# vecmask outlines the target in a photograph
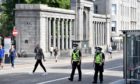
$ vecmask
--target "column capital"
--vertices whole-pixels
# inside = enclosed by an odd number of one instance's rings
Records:
[[[53,20],[56,20],[58,18],[53,18]]]
[[[62,19],[58,18],[57,17],[57,21],[60,21]]]
[[[50,20],[52,20],[52,17],[46,17]]]
[[[65,19],[66,22],[70,21],[68,20],[70,19]]]

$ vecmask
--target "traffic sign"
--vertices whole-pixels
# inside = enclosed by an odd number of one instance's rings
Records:
[[[14,26],[13,33],[12,31],[13,36],[17,36],[18,33],[15,27]]]

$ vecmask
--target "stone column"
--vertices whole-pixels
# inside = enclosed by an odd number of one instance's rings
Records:
[[[51,30],[52,26],[51,28],[51,22],[52,18],[49,18],[48,22],[49,24],[48,23],[49,27],[48,26],[49,31],[48,33],[49,33],[48,37],[49,35],[49,50],[51,46],[52,46],[51,41],[52,36],[51,35]]]
[[[98,34],[99,35],[98,40],[99,46],[101,46],[101,23],[99,21],[99,25],[98,29],[99,27]]]
[[[100,31],[99,29],[100,40],[99,43],[100,41],[100,46],[102,46],[102,30],[101,32],[102,28],[102,23],[100,21],[100,29],[99,27]]]
[[[101,43],[101,32],[100,31],[101,25],[99,21],[98,28],[98,44],[100,47]]]
[[[46,22],[45,19],[46,18],[40,18],[40,47],[44,50],[42,51],[46,52],[46,23],[44,22]]]
[[[48,44],[49,46],[48,42],[49,44],[49,34],[48,30],[49,28],[48,23],[48,19],[47,17],[45,23],[46,21],[46,37],[45,35],[46,39],[46,49],[47,53],[49,51],[48,48],[49,50]]]
[[[99,28],[98,33],[99,36],[98,39],[99,46],[101,46],[101,23],[99,22],[98,30]]]
[[[95,26],[96,28],[95,24],[95,20],[93,23],[93,44],[95,48],[95,41],[96,35],[95,32],[96,34]]]
[[[97,46],[99,46],[99,22],[97,22]]]
[[[106,24],[106,28],[107,32],[106,31],[107,36],[106,34],[107,40],[107,45],[108,45],[112,44],[110,42],[111,33],[111,29],[110,20],[107,20]]]
[[[103,47],[103,23],[101,21],[101,44]]]
[[[67,35],[65,35],[66,41],[66,49],[68,49],[68,25],[69,27],[68,23],[68,19],[66,19],[66,30],[65,34]]]
[[[57,40],[58,38],[57,43],[58,47],[57,45],[58,49],[60,49],[60,19],[57,20],[57,25],[58,29],[57,34],[58,37]]]
[[[62,44],[62,49],[64,49],[64,21],[66,20],[62,19],[62,24],[61,22],[62,26],[62,33],[61,31],[62,39],[62,43],[61,46]]]
[[[72,20],[70,20],[69,25],[70,23],[69,27],[70,25],[69,29],[70,27],[69,31],[70,29],[69,34],[69,45],[71,50],[72,48]]]
[[[104,44],[104,39],[105,41],[104,34],[104,21],[103,24],[103,46]]]
[[[88,37],[89,43],[89,47],[91,47],[91,53],[94,54],[95,53],[94,49],[95,51],[94,47],[95,47],[93,40],[94,42],[94,32],[93,34],[94,30],[93,27],[94,29],[93,20],[93,8],[90,8],[89,15],[88,20],[89,18],[89,22],[88,26],[89,24],[88,28],[89,26],[88,33]]]
[[[80,5],[82,6],[78,7],[78,14],[75,15],[77,15],[76,19],[79,19],[76,21],[78,21],[76,25],[77,25],[76,32],[76,36],[75,34],[76,38],[75,40],[83,40],[83,12],[84,6]],[[80,41],[79,46],[79,48],[82,48],[82,43]]]
[[[53,48],[57,47],[56,46],[56,18],[54,18],[53,21]]]
[[[96,34],[95,41],[95,46],[97,46],[97,31],[98,33],[97,28],[98,26],[96,21],[95,23],[95,30]]]
[[[100,44],[102,47],[102,23],[100,21]]]

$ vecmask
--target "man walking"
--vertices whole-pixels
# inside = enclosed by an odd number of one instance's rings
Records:
[[[105,58],[104,53],[100,52],[102,51],[102,48],[98,47],[94,48],[96,49],[94,60],[94,62],[93,62],[95,66],[95,68],[94,81],[91,83],[97,83],[98,75],[98,71],[100,73],[99,77],[100,79],[100,83],[103,83],[103,78],[104,64]]]
[[[78,45],[74,45],[74,48],[71,59],[72,68],[72,72],[71,73],[70,78],[67,78],[71,81],[73,81],[73,79],[75,72],[76,67],[78,70],[79,76],[79,80],[77,81],[81,81],[82,77],[81,66],[81,52],[78,48]]]
[[[34,67],[33,72],[34,73],[39,63],[44,70],[45,72],[45,75],[46,73],[47,75],[46,70],[42,62],[42,59],[45,61],[44,55],[42,50],[39,45],[37,45],[34,51],[36,54],[35,59],[37,60]]]

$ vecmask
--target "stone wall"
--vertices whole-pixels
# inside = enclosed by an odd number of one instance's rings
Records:
[[[49,56],[50,47],[56,48],[56,46],[59,50],[61,56],[69,56],[72,50],[72,41],[78,40],[82,43],[79,43],[79,47],[83,52],[84,55],[89,54],[93,54],[94,52],[94,47],[97,46],[103,46],[103,48],[109,44],[110,36],[109,38],[110,21],[110,17],[104,15],[94,14],[93,10],[93,2],[91,1],[82,0],[81,4],[80,5],[80,9],[77,10],[77,12],[74,10],[69,10],[57,8],[47,7],[49,6],[38,4],[18,4],[16,5],[15,14],[15,19],[16,27],[19,33],[16,38],[17,48],[18,52],[20,52],[24,51],[30,54],[34,53],[34,49],[36,45],[36,44],[40,44],[40,45],[44,52],[46,56]],[[99,42],[96,46],[95,41],[99,40],[103,42]],[[97,25],[93,24],[94,23],[102,23]],[[98,32],[97,36],[94,34]],[[99,30],[100,31],[95,31],[95,29]]]

